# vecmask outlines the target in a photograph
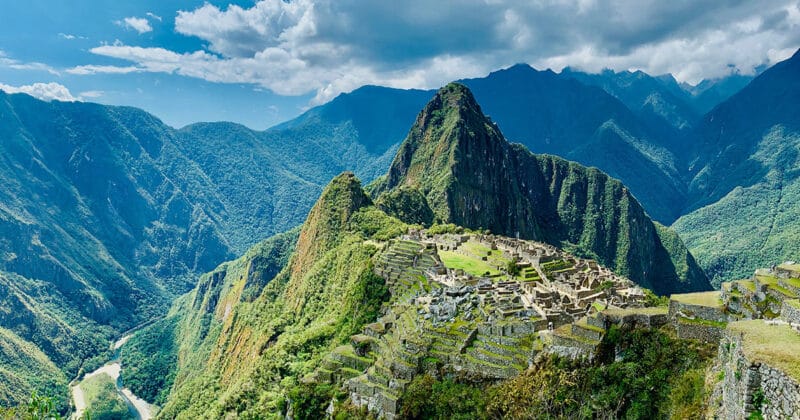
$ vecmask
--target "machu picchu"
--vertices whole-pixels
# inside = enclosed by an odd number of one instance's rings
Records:
[[[377,321],[366,325],[361,333],[352,336],[350,344],[336,349],[327,356],[319,367],[304,380],[335,384],[343,383],[355,405],[365,407],[382,417],[394,419],[403,403],[401,398],[406,387],[416,375],[429,374],[438,377],[447,371],[486,381],[498,381],[514,377],[527,369],[539,352],[549,352],[577,357],[591,357],[605,332],[605,328],[589,323],[587,316],[594,316],[603,310],[645,309],[645,295],[640,287],[591,260],[575,257],[547,244],[475,232],[432,234],[424,229],[412,228],[405,235],[377,244],[380,249],[375,256],[375,273],[384,278],[392,296]],[[518,269],[509,270],[510,262]]]

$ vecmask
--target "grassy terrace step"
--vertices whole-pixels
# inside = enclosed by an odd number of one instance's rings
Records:
[[[472,364],[486,367],[500,374],[499,376],[503,376],[508,377],[516,375],[525,370],[525,366],[518,364],[511,363],[511,364],[503,362],[502,363],[498,363],[482,360],[476,357],[472,354],[467,353],[463,357],[464,360]]]
[[[779,293],[785,297],[791,299],[797,298],[797,294],[793,291],[790,290],[785,287],[785,280],[773,276],[761,275],[755,275],[758,282],[765,285],[769,289],[773,290]],[[782,286],[782,280],[784,281]]]
[[[572,324],[567,324],[560,327],[553,331],[553,335],[561,338],[567,340],[573,341],[587,345],[595,346],[599,344],[601,341],[578,336],[572,333]]]
[[[483,341],[476,341],[473,343],[473,347],[485,350],[492,353],[509,357],[518,362],[526,360],[530,349],[527,349],[501,345],[493,342]]]
[[[794,293],[800,295],[800,279],[794,278],[788,279],[779,279],[779,284],[784,287],[790,290]]]
[[[683,304],[710,307],[721,307],[723,304],[720,293],[719,291],[711,291],[709,292],[704,292],[680,294],[673,294],[670,299]]]
[[[800,334],[796,333],[789,325],[768,325],[762,320],[734,321],[728,325],[728,330],[738,334],[743,334],[743,351],[750,361],[757,362],[762,362],[785,372],[796,381],[800,381],[800,365],[797,361],[797,356],[800,352]]]
[[[387,386],[378,383],[372,382],[368,379],[366,375],[363,375],[356,378],[355,380],[359,382],[364,386],[371,389],[375,390],[381,393],[386,397],[396,401],[399,397],[395,390],[393,390]],[[377,392],[373,392],[373,395],[377,394]]]

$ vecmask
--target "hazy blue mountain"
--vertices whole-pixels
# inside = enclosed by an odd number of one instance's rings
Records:
[[[574,78],[588,85],[596,86],[601,88],[624,103],[629,109],[635,113],[653,130],[653,134],[664,138],[665,146],[675,152],[676,148],[670,147],[682,132],[690,130],[701,114],[692,109],[690,94],[681,89],[670,75],[655,77],[641,71],[626,71],[616,72],[608,69],[596,74],[591,74],[573,70],[567,67],[561,72],[562,76]]]
[[[704,114],[712,110],[714,107],[723,102],[738,92],[753,80],[754,76],[737,74],[732,74],[725,77],[714,79],[706,79],[695,85],[681,84],[681,88],[685,90],[690,96],[691,104],[698,113]]]
[[[693,150],[688,170],[692,177],[686,214],[674,224],[700,263],[716,281],[745,277],[751,274],[754,269],[785,260],[797,260],[800,253],[800,220],[797,216],[800,211],[800,69],[800,52],[768,69],[738,93],[716,107],[704,117],[696,130],[701,140]]]

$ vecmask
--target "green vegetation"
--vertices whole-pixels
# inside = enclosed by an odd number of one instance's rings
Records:
[[[86,404],[86,411],[91,414],[92,420],[111,420],[132,419],[133,417],[129,411],[125,402],[117,392],[115,383],[112,377],[105,373],[101,373],[83,380],[79,385],[83,391]]]
[[[600,414],[614,418],[646,418],[674,416],[681,418],[694,418],[702,413],[704,368],[714,355],[714,349],[709,346],[676,339],[665,332],[657,330],[644,330],[624,331],[612,328],[603,340],[601,353],[596,364],[590,365],[554,358],[543,360],[519,376],[490,389],[486,404],[488,418],[593,418]],[[621,360],[614,361],[615,348],[621,349]]]
[[[64,412],[68,408],[67,378],[47,356],[33,344],[22,339],[13,332],[0,327],[0,407],[13,407],[28,399],[33,389],[33,395],[47,395],[54,396],[51,400],[57,411]]]
[[[800,335],[793,331],[789,325],[768,325],[762,320],[749,320],[729,323],[727,328],[734,332],[743,334],[743,351],[749,360],[763,362],[783,371],[796,380],[800,381],[800,366],[797,362],[797,356],[800,352]]]
[[[121,350],[120,355],[123,362],[123,375],[125,379],[124,384],[137,396],[153,404],[162,405],[166,402],[167,395],[174,381],[177,364],[176,331],[175,331],[180,318],[172,316],[159,321],[131,337]]]
[[[28,399],[26,404],[21,405],[17,407],[6,407],[0,406],[0,419],[9,420],[16,420],[20,419],[27,420],[62,420],[63,418],[56,409],[55,401],[50,397],[43,395],[39,395],[35,390]],[[91,420],[91,416],[86,416],[86,420]]]
[[[400,413],[401,418],[457,419],[473,419],[483,417],[485,409],[483,392],[479,387],[463,383],[456,382],[451,379],[437,380],[427,374],[416,376],[401,396],[402,406]]]
[[[377,251],[376,241],[404,231],[405,225],[374,207],[352,174],[343,174],[332,181],[310,213],[300,232],[294,252],[282,270],[269,280],[254,300],[240,300],[238,293],[244,287],[250,267],[262,255],[256,250],[237,260],[227,263],[203,278],[194,292],[178,302],[172,312],[185,314],[177,330],[179,334],[178,367],[172,392],[160,415],[167,417],[190,418],[198,416],[224,417],[226,413],[236,413],[243,417],[272,417],[285,410],[289,402],[301,401],[312,413],[330,401],[329,389],[316,386],[312,392],[299,381],[318,367],[325,356],[341,345],[348,343],[351,335],[360,332],[365,324],[374,321],[382,304],[390,297],[383,279],[374,274],[372,258]],[[261,264],[276,266],[281,262],[274,258],[264,258]]]
[[[376,201],[376,206],[387,214],[411,224],[420,224],[424,226],[430,226],[434,219],[434,215],[425,198],[418,189],[404,186],[394,190],[386,192],[379,197]]]
[[[674,294],[670,296],[670,299],[682,303],[692,305],[712,307],[720,307],[724,304],[721,299],[719,291],[711,291],[709,292],[703,292],[683,294]]]
[[[439,256],[446,267],[453,269],[459,269],[469,274],[476,276],[488,276],[500,274],[500,271],[494,267],[474,256],[467,256],[463,254],[452,251],[439,251]]]
[[[506,264],[506,271],[509,275],[513,276],[517,276],[519,275],[521,271],[517,264],[518,263],[518,259],[514,258],[515,259],[509,260]]]

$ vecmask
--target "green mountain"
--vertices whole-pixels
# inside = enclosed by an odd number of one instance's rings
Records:
[[[622,181],[655,220],[671,224],[680,214],[686,189],[674,151],[681,149],[669,134],[676,130],[670,126],[666,132],[654,130],[622,102],[599,87],[587,85],[566,74],[561,75],[548,70],[539,72],[527,65],[517,65],[492,73],[485,78],[460,81],[472,91],[485,112],[502,127],[508,139],[522,144],[535,153],[553,154],[589,166],[593,166]]]
[[[299,379],[313,370],[325,355],[377,317],[381,304],[388,296],[383,279],[374,274],[372,257],[377,251],[377,244],[366,239],[383,240],[399,235],[405,228],[403,223],[386,215],[375,207],[352,173],[345,173],[332,180],[310,212],[301,230],[272,238],[254,247],[238,260],[223,264],[203,277],[193,291],[177,301],[165,323],[173,322],[179,332],[174,348],[164,350],[175,355],[177,362],[173,384],[156,384],[142,372],[140,383],[171,390],[169,398],[159,416],[166,418],[222,417],[229,412],[262,417],[268,413],[276,414],[285,410],[287,390],[300,386]]]
[[[461,84],[451,84],[438,92],[419,115],[407,138],[400,147],[386,178],[379,180],[372,195],[388,192],[403,196],[417,189],[432,211],[434,222],[454,224],[474,229],[486,229],[499,234],[533,239],[554,244],[594,258],[642,285],[663,294],[686,290],[701,290],[710,288],[707,279],[675,233],[652,222],[624,185],[601,172],[554,156],[534,155],[522,146],[506,142],[497,125],[486,117],[468,89]]]
[[[698,136],[702,139],[693,150],[689,170],[692,177],[689,190],[689,204],[684,215],[673,226],[682,236],[692,252],[717,285],[721,281],[748,277],[757,268],[788,260],[796,260],[800,252],[797,240],[800,230],[796,215],[800,213],[800,183],[797,176],[800,163],[800,50],[793,57],[772,67],[757,77],[746,87],[706,115],[698,127]]]

